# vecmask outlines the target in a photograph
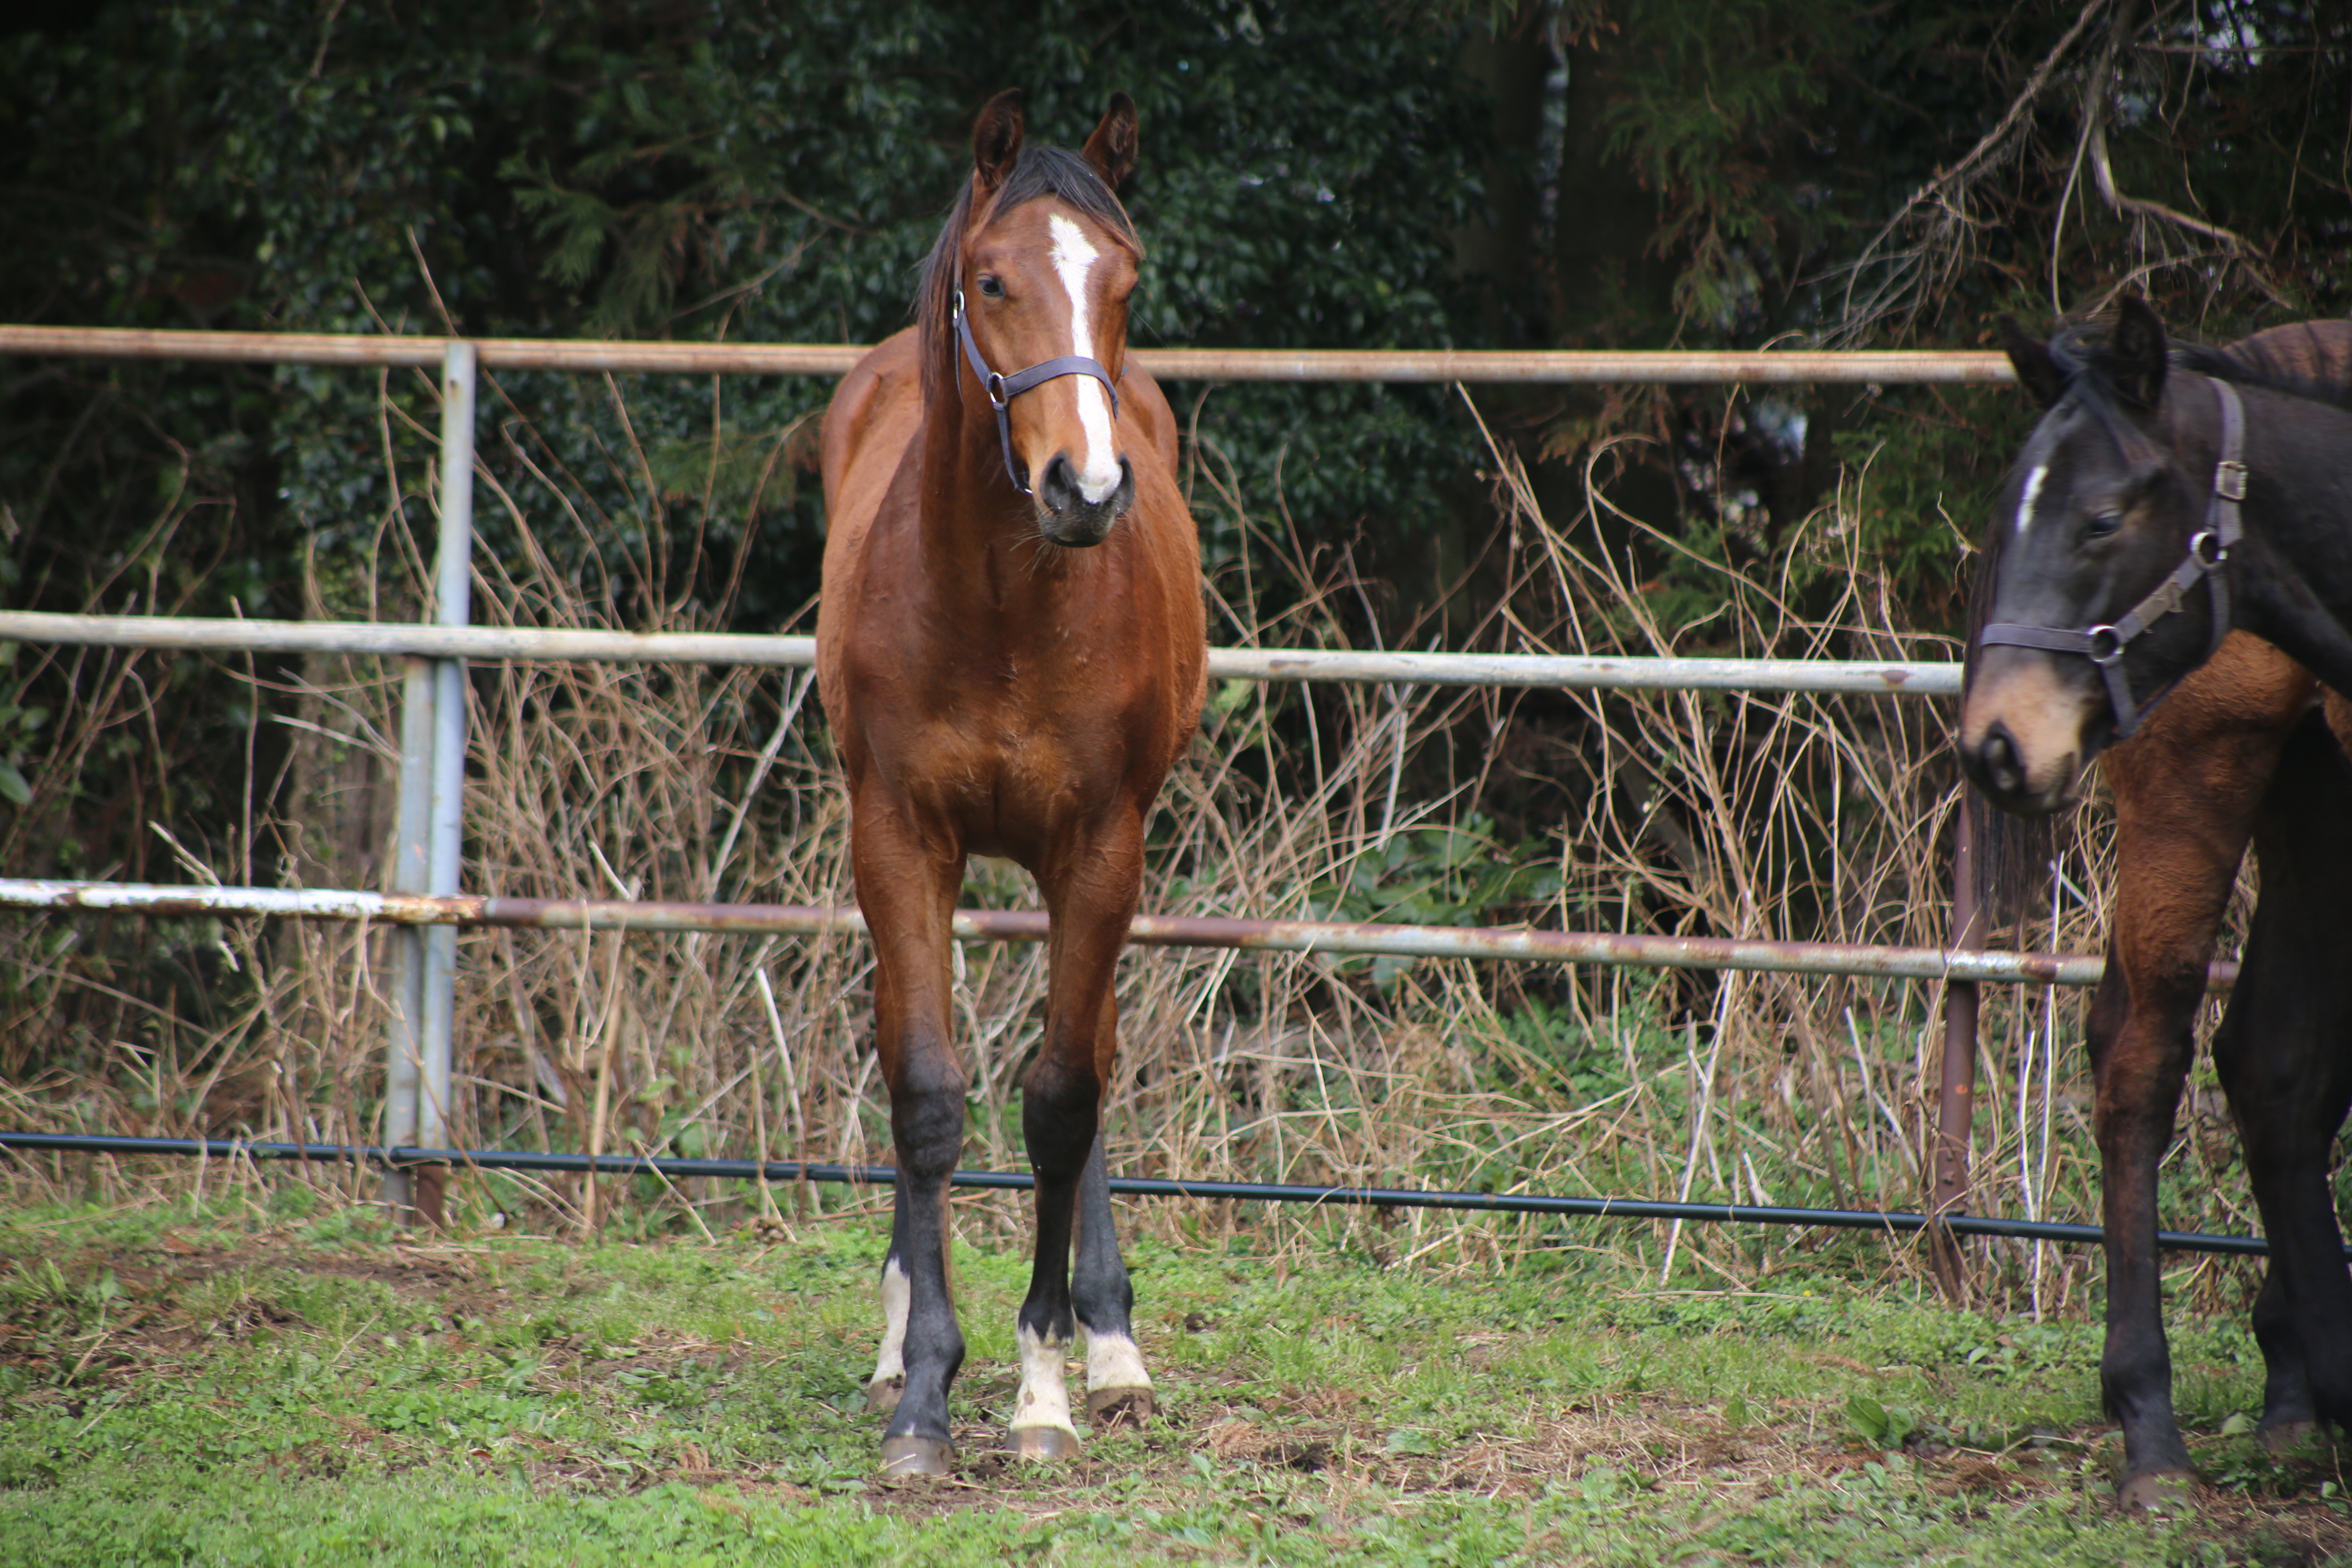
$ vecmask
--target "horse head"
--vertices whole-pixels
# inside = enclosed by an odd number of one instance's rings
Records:
[[[1973,599],[1959,751],[1968,777],[2000,808],[2027,816],[2048,814],[2073,802],[2090,761],[2113,740],[2127,739],[2148,707],[2207,657],[2226,626],[2222,570],[2230,541],[2210,529],[2208,502],[2216,470],[2195,466],[2184,445],[2209,451],[2200,430],[2184,444],[2190,416],[2179,394],[2167,401],[2168,343],[2154,311],[2130,294],[2105,342],[2092,342],[2077,330],[2045,342],[2002,317],[2003,342],[2019,379],[2046,410],[2006,478],[1987,538]]]
[[[1118,385],[1123,372],[1129,297],[1136,284],[1141,247],[1116,195],[1135,163],[1138,119],[1132,100],[1119,92],[1078,155],[1048,146],[1025,149],[1019,93],[1007,91],[988,102],[976,123],[971,184],[941,245],[953,247],[953,258],[934,254],[933,268],[952,266],[951,294],[941,327],[958,342],[934,347],[965,362],[955,374],[967,399],[976,391],[992,404],[1008,480],[1030,500],[1042,535],[1059,545],[1087,546],[1102,542],[1135,499],[1133,468],[1121,448]]]

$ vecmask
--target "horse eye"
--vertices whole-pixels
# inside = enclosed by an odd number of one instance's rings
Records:
[[[2120,529],[2123,520],[2120,511],[2108,510],[2095,514],[2086,524],[2084,530],[2085,537],[2094,539],[2106,537],[2115,533]]]
[[[980,280],[980,291],[985,296],[992,299],[1003,297],[1004,289],[1001,279],[993,276],[983,276]]]

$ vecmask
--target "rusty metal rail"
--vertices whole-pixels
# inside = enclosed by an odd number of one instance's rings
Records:
[[[2095,985],[2105,966],[2098,955],[1465,927],[1140,914],[1129,928],[1131,945],[1313,953],[1737,971],[2066,986]],[[373,922],[402,927],[455,927],[811,936],[864,933],[865,920],[854,907],[601,900],[557,900],[484,896],[433,897],[362,891],[181,887],[61,880],[0,879],[0,908],[169,916],[248,916]],[[953,935],[962,942],[1043,942],[1049,932],[1045,911],[961,910],[953,917]],[[2234,983],[2236,964],[2216,963],[2208,983],[2219,990]]]
[[[1133,349],[1129,357],[1158,379],[1174,381],[1468,384],[2006,384],[2014,379],[2008,359],[1999,353],[1961,351],[1823,352],[1820,351],[1685,352]],[[0,325],[0,355],[274,363],[353,367],[439,367],[452,340],[433,337],[194,331]],[[868,350],[866,345],[599,342],[571,340],[470,339],[482,369],[701,374],[840,375]]]

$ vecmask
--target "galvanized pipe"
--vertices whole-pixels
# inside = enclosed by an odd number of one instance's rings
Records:
[[[638,662],[808,668],[815,661],[814,637],[732,634],[637,634],[615,631],[380,623],[305,622],[162,616],[115,616],[0,610],[0,639],[29,643],[211,652],[318,653],[567,662]],[[1465,654],[1225,647],[1209,649],[1208,672],[1213,679],[1580,689],[1728,690],[1890,696],[1953,696],[1960,690],[1960,664],[1931,661]]]
[[[431,662],[413,656],[404,659],[396,818],[390,880],[396,897],[424,897],[429,893],[434,675]],[[425,968],[424,930],[403,925],[393,933],[386,1044],[385,1141],[396,1144],[414,1142],[418,1135],[421,1075],[425,1054],[424,1019]],[[409,1209],[414,1198],[413,1184],[406,1170],[387,1171],[385,1200],[396,1214]]]
[[[2078,986],[2097,984],[2105,963],[2102,956],[1857,944],[1556,931],[1532,929],[1428,926],[1139,914],[1130,923],[1128,941],[1133,945],[1781,973]],[[0,909],[362,921],[400,925],[814,936],[863,933],[865,921],[855,907],[386,895],[364,891],[195,887],[0,879]],[[1044,942],[1049,930],[1045,911],[963,910],[952,916],[952,935],[963,942]],[[2235,982],[2236,964],[2214,963],[2208,984],[2223,990]]]
[[[0,1131],[0,1151],[97,1152],[118,1156],[175,1156],[340,1163],[356,1162],[621,1176],[657,1173],[672,1180],[696,1178],[891,1185],[898,1175],[895,1167],[633,1155],[593,1155],[551,1152],[446,1149]],[[1709,1204],[1612,1197],[1601,1198],[1111,1176],[1108,1190],[1120,1195],[1538,1215],[1554,1216],[1769,1225],[1916,1233],[1930,1225],[1930,1216],[1915,1213]],[[1948,1222],[1955,1233],[2095,1246],[2104,1238],[2097,1226],[1958,1215]],[[2266,1240],[2252,1237],[2159,1231],[2157,1243],[2164,1249],[2266,1257]],[[950,1185],[982,1190],[1030,1190],[1034,1179],[1026,1173],[958,1171],[950,1175]]]
[[[442,627],[462,627],[469,622],[476,409],[476,353],[470,342],[449,342],[443,369],[439,510],[434,591],[434,621]],[[443,658],[435,664],[427,893],[443,899],[460,891],[467,710],[465,665],[460,658]],[[423,1048],[417,1142],[429,1145],[446,1144],[455,1021],[456,931],[450,927],[434,927],[424,932]]]
[[[1667,352],[1131,349],[1129,357],[1160,380],[1509,384],[2002,384],[2014,380],[2011,366],[2001,353],[1969,351],[1864,351]],[[424,337],[185,331],[0,325],[0,355],[430,368],[443,363],[447,340]],[[640,374],[832,375],[844,374],[867,349],[861,345],[662,343],[485,338],[474,342],[484,368]]]

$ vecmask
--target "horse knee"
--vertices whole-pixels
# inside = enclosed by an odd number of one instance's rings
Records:
[[[949,1067],[926,1071],[910,1069],[891,1089],[893,1131],[900,1164],[916,1178],[940,1178],[950,1173],[961,1151],[966,1111],[966,1083],[961,1073]]]
[[[1096,1137],[1102,1082],[1089,1063],[1072,1063],[1042,1054],[1024,1084],[1024,1132],[1030,1161],[1038,1172],[1062,1179],[1076,1179],[1090,1152]]]

